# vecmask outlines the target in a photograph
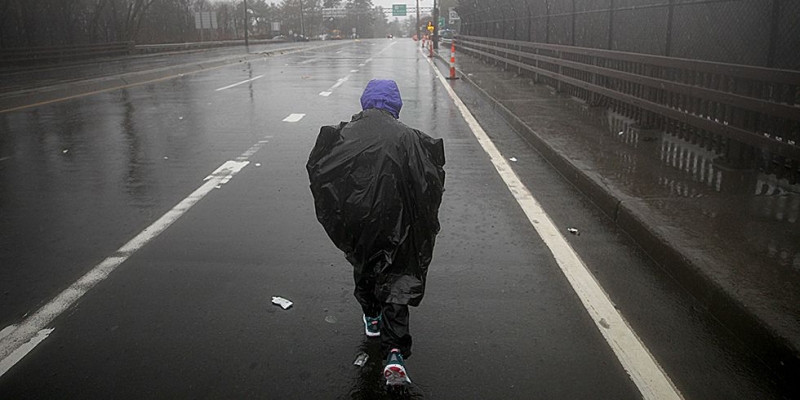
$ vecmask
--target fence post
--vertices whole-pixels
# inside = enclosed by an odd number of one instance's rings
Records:
[[[615,0],[610,0],[610,10],[609,21],[608,40],[608,44],[607,49],[612,51],[613,47],[614,24],[614,17],[615,3],[614,5]]]
[[[545,43],[550,43],[549,41],[550,25],[550,4],[549,0],[545,0],[546,12],[546,22]]]
[[[772,4],[771,27],[769,39],[767,61],[767,67],[774,68],[776,63],[775,59],[777,50],[777,43],[779,32],[780,4],[780,0],[772,0]]]
[[[675,0],[669,0],[668,8],[667,23],[667,27],[665,49],[665,56],[671,56],[672,35],[673,19],[674,14]]]
[[[558,67],[558,76],[556,86],[556,92],[560,93],[563,92],[563,83],[562,79],[563,75],[563,66],[559,64]],[[557,50],[557,58],[559,59],[563,59],[561,50]]]
[[[571,46],[575,46],[576,42],[575,37],[576,36],[575,31],[575,23],[576,15],[575,4],[575,0],[572,0],[572,4],[571,23]]]
[[[532,41],[532,28],[531,30],[532,22],[530,9],[527,1],[525,5],[528,5],[527,16],[528,21],[527,28],[528,32],[527,37],[528,37],[527,41],[530,42]]]

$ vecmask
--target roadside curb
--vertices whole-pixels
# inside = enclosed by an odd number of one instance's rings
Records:
[[[797,378],[800,374],[800,348],[773,329],[733,293],[729,292],[704,271],[690,252],[678,245],[648,215],[647,206],[640,201],[617,191],[605,184],[602,176],[594,171],[583,169],[565,153],[553,147],[533,129],[460,70],[460,80],[469,83],[484,100],[522,137],[550,163],[553,167],[611,218],[618,227],[629,236],[664,270],[694,297],[719,321],[744,343],[790,387],[798,387]],[[437,52],[435,57],[447,63],[447,59]]]

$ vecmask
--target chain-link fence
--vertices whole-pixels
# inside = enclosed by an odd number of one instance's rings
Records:
[[[457,9],[462,20],[462,33],[470,35],[604,49],[647,54],[786,69],[800,70],[800,4],[799,0],[460,0]]]

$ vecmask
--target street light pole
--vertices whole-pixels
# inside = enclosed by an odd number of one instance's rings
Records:
[[[248,19],[247,4],[246,0],[243,0],[244,8],[244,36],[245,40],[246,52],[249,53],[249,46],[248,27],[249,29]]]

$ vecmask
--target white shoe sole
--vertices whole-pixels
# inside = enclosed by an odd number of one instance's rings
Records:
[[[386,385],[391,386],[395,386],[404,385],[411,382],[408,376],[404,367],[399,365],[390,365],[385,367],[384,372],[384,376],[386,379]]]

